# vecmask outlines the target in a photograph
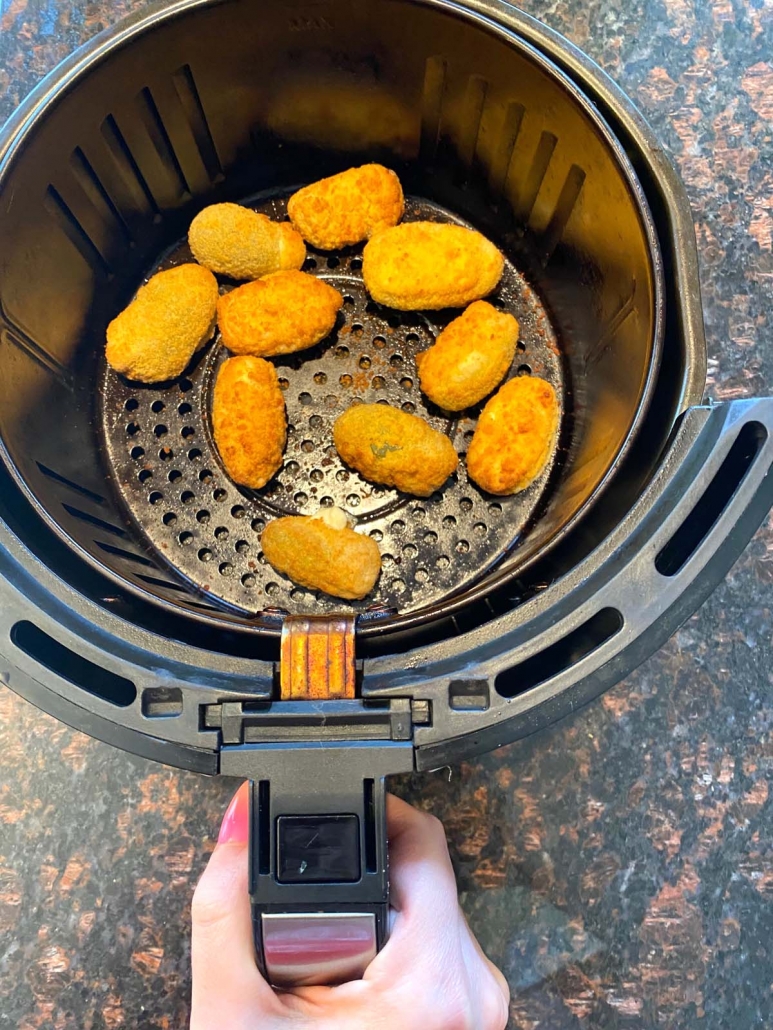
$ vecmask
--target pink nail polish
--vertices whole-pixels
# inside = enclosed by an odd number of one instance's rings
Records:
[[[217,844],[230,843],[246,843],[249,835],[249,782],[245,781],[238,790],[232,799],[222,821]]]

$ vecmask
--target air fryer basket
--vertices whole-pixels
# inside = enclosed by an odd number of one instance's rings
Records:
[[[259,531],[272,514],[313,512],[322,503],[338,503],[381,542],[386,566],[376,593],[366,602],[406,614],[425,612],[503,565],[511,571],[557,537],[610,477],[637,429],[655,383],[661,340],[662,283],[657,242],[641,189],[619,144],[583,96],[533,49],[441,8],[381,3],[333,7],[330,25],[286,16],[287,7],[231,3],[190,8],[184,20],[168,20],[92,69],[69,95],[52,104],[7,172],[3,190],[14,202],[0,214],[0,296],[5,324],[0,361],[0,435],[14,477],[58,532],[116,580],[172,606],[218,618],[220,604],[251,619],[268,607],[303,613],[344,607],[271,574],[260,553]],[[208,438],[207,402],[215,347],[180,384],[164,390],[136,389],[105,373],[102,349],[105,326],[185,229],[195,211],[212,201],[258,195],[257,204],[282,217],[282,200],[296,183],[375,157],[398,169],[412,201],[408,217],[455,218],[475,225],[500,244],[511,260],[494,302],[517,312],[522,326],[520,371],[549,377],[565,402],[564,435],[557,465],[523,495],[505,501],[485,496],[461,473],[424,506],[350,476],[330,445],[331,421],[356,397],[415,409],[449,432],[462,452],[474,429],[474,415],[451,423],[426,406],[417,386],[414,356],[444,321],[410,318],[369,305],[359,276],[359,249],[328,259],[312,254],[307,266],[335,282],[348,297],[343,323],[315,352],[277,363],[288,401],[291,434],[284,468],[266,492],[246,496],[229,483]],[[410,17],[411,34],[394,29]],[[171,260],[190,258],[182,245]]]
[[[591,699],[652,653],[700,603],[726,572],[773,503],[773,403],[768,399],[704,406],[705,350],[690,211],[674,171],[630,102],[587,58],[536,21],[495,0],[312,0],[255,4],[242,0],[183,0],[138,16],[94,41],[41,84],[0,138],[0,680],[72,725],[140,754],[200,771],[254,777],[253,896],[258,940],[275,910],[365,915],[383,940],[386,906],[383,777],[391,772],[436,767],[533,732]],[[421,503],[367,487],[330,452],[330,419],[354,397],[409,405],[443,428],[463,452],[476,413],[452,423],[424,405],[413,375],[414,358],[449,315],[400,317],[370,303],[362,288],[358,248],[330,256],[310,252],[309,270],[338,284],[347,300],[334,336],[298,360],[279,362],[292,427],[285,465],[267,492],[240,491],[227,481],[210,441],[207,412],[209,384],[222,353],[215,343],[173,387],[134,387],[104,369],[104,326],[155,267],[186,258],[184,235],[194,213],[212,200],[239,199],[281,217],[286,196],[297,184],[372,158],[396,168],[410,198],[408,217],[433,216],[474,225],[502,246],[509,263],[495,302],[520,316],[523,348],[512,374],[546,374],[560,389],[564,411],[561,443],[552,468],[526,495],[507,500],[485,497],[460,473],[437,495]],[[258,550],[261,526],[277,511],[310,511],[331,500],[347,508],[388,554],[375,608],[331,604],[271,575]],[[357,815],[360,878],[349,883],[288,885],[277,876],[279,816]],[[290,664],[278,661],[280,635],[317,656],[306,670],[345,692],[323,705],[284,691]],[[304,624],[299,613],[333,611],[341,616]]]

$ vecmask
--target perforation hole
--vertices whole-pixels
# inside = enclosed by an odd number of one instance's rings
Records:
[[[182,479],[182,472],[177,469],[172,469],[168,474],[168,479],[170,483],[174,483]]]
[[[257,533],[262,533],[265,528],[265,522],[263,519],[257,518],[252,521],[251,526],[252,530]]]
[[[145,454],[144,448],[137,446],[132,449],[130,453],[131,458],[135,460],[140,460]]]
[[[198,511],[196,517],[197,520],[200,524],[205,525],[209,523],[211,516],[209,510],[203,509]]]
[[[240,554],[244,554],[248,553],[249,549],[249,543],[245,540],[238,540],[235,545],[235,551]]]
[[[244,507],[240,505],[235,505],[231,510],[231,516],[235,519],[241,519],[245,517],[246,511]]]
[[[460,509],[464,512],[469,512],[473,506],[473,501],[469,498],[462,498],[459,502]]]
[[[437,557],[435,561],[436,567],[441,568],[447,568],[450,563],[450,558],[446,555],[442,554]]]
[[[181,431],[181,435],[184,439],[188,439],[194,436],[196,432],[195,428],[191,426],[184,426]]]
[[[294,503],[299,507],[304,506],[308,501],[308,496],[305,492],[299,491],[294,496]]]
[[[361,369],[365,370],[370,369],[372,363],[370,356],[364,355],[360,357],[358,364]]]
[[[342,359],[348,357],[350,352],[348,346],[341,344],[336,347],[335,352],[335,357]]]
[[[473,531],[477,536],[482,537],[486,535],[488,531],[488,528],[486,524],[482,522],[478,522],[473,525]]]
[[[438,541],[438,536],[436,532],[432,531],[429,531],[425,533],[423,538],[425,543],[429,545],[433,545]]]
[[[130,422],[126,427],[126,431],[127,435],[131,437],[137,435],[140,431],[140,426],[135,422]]]
[[[147,469],[142,469],[138,474],[138,478],[139,482],[143,484],[152,478],[153,474],[151,470]]]
[[[369,532],[369,536],[376,542],[381,542],[383,539],[383,534],[381,530],[377,529],[374,529]]]
[[[215,538],[219,541],[223,541],[227,539],[229,535],[229,531],[225,526],[220,526],[215,529],[214,534]]]
[[[451,529],[455,527],[457,523],[456,517],[449,515],[444,517],[442,523],[445,529]]]
[[[303,392],[299,395],[298,399],[301,405],[306,406],[311,405],[313,400],[312,395],[308,392]]]
[[[301,450],[305,453],[309,453],[313,452],[315,446],[313,441],[307,439],[302,441],[301,446]]]
[[[178,537],[180,544],[185,545],[190,544],[193,540],[193,534],[189,531],[185,531],[180,533]]]
[[[532,374],[532,367],[528,364],[520,364],[517,369],[517,375],[521,376],[524,375],[528,376]]]
[[[409,377],[403,377],[400,381],[400,385],[403,389],[407,391],[412,389],[414,384],[413,379]]]
[[[188,453],[188,459],[191,461],[199,460],[202,456],[202,451],[198,448],[192,448]]]
[[[159,451],[159,459],[163,462],[169,461],[173,459],[174,455],[173,450],[169,447],[162,447]]]
[[[319,469],[313,469],[310,474],[310,478],[312,482],[321,482],[324,478],[324,473]]]
[[[414,345],[419,343],[420,339],[419,335],[414,332],[409,332],[406,337],[406,341],[410,344]]]
[[[333,498],[329,496],[323,496],[320,500],[320,505],[323,507],[333,507],[335,503]]]
[[[127,412],[131,412],[136,411],[139,407],[139,401],[135,398],[129,398],[126,402],[124,406]]]
[[[358,507],[360,504],[360,499],[359,495],[352,493],[347,496],[346,502],[349,507]]]
[[[401,520],[397,520],[392,523],[392,531],[397,534],[402,533],[405,529],[405,522]]]
[[[404,363],[404,359],[402,355],[398,353],[394,353],[390,358],[390,366],[396,369],[400,368]]]
[[[327,377],[326,373],[322,372],[318,372],[314,374],[313,379],[316,385],[324,385],[327,381]]]
[[[376,335],[373,339],[373,344],[375,348],[379,349],[383,349],[386,345],[386,340],[384,336],[380,335]]]
[[[356,271],[361,270],[362,266],[362,258],[356,257],[351,259],[350,266],[351,270]]]
[[[344,301],[344,306],[351,307],[355,306],[355,299],[350,295],[345,295],[343,299]]]
[[[523,341],[519,340],[516,345],[516,352],[523,353],[526,349],[526,345]]]
[[[187,490],[182,493],[180,499],[182,504],[187,505],[195,500],[195,494],[191,491]]]
[[[219,572],[221,576],[227,577],[232,575],[234,567],[231,562],[222,562],[219,567]]]
[[[159,424],[154,427],[154,433],[157,438],[160,438],[168,434],[168,427],[163,424]]]
[[[268,582],[265,589],[268,596],[275,596],[279,593],[280,589],[279,585],[275,582]]]
[[[167,512],[163,517],[163,522],[166,526],[170,527],[176,524],[178,520],[178,518],[176,514],[172,512]]]
[[[213,557],[213,552],[208,548],[201,548],[198,553],[198,559],[202,562],[206,563],[211,561]]]
[[[179,388],[182,393],[189,392],[193,387],[193,383],[188,378],[182,378],[179,383]]]
[[[250,589],[254,588],[256,581],[256,577],[251,573],[247,573],[242,576],[241,579],[242,584],[245,588]]]
[[[332,255],[327,258],[326,264],[329,269],[334,269],[338,267],[340,263],[339,257]]]
[[[314,271],[317,267],[317,261],[312,257],[307,257],[304,262],[302,267],[303,271]]]
[[[375,376],[373,379],[371,384],[373,389],[380,390],[386,388],[386,383],[385,379],[381,376]]]
[[[470,543],[466,540],[462,539],[457,542],[455,548],[456,552],[461,554],[468,553],[470,549]]]
[[[192,406],[188,402],[184,402],[178,406],[178,414],[183,417],[184,417],[192,413]]]
[[[157,414],[161,412],[165,409],[165,405],[163,401],[159,400],[155,400],[151,405],[151,411]]]
[[[159,491],[154,491],[149,495],[148,500],[150,504],[154,506],[160,504],[163,500],[163,494]]]
[[[407,413],[411,414],[415,413],[415,404],[409,401],[401,403],[401,409]]]
[[[403,553],[405,557],[410,558],[417,556],[418,551],[417,547],[413,544],[408,543],[403,548]]]
[[[282,391],[286,391],[289,387],[290,383],[288,379],[284,377],[278,377],[278,385]]]
[[[213,493],[213,499],[219,503],[225,500],[227,496],[227,491],[222,488],[217,488]]]

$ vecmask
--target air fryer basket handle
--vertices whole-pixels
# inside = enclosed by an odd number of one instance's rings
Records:
[[[337,983],[359,978],[387,938],[389,893],[387,853],[385,776],[413,769],[413,743],[382,740],[246,745],[221,750],[221,772],[251,778],[250,884],[257,962],[268,981],[278,988]]]

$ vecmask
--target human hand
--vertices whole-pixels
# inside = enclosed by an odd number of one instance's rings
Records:
[[[191,1030],[505,1030],[510,992],[502,974],[485,956],[469,928],[458,904],[455,880],[442,823],[391,795],[386,799],[390,857],[391,901],[394,917],[389,941],[368,967],[362,979],[334,987],[305,987],[278,993],[264,980],[255,963],[247,879],[248,790],[245,782],[232,800],[222,825],[218,844],[196,889],[192,907],[192,1001]]]

